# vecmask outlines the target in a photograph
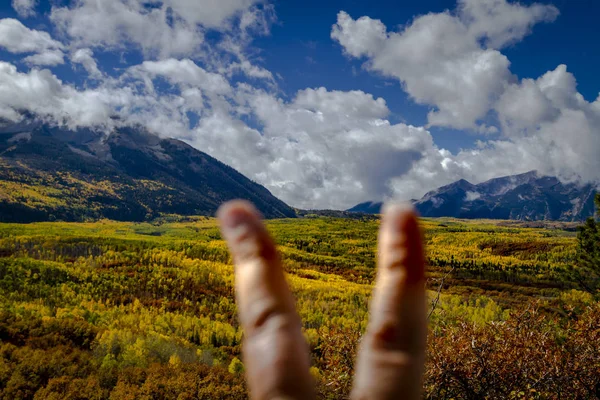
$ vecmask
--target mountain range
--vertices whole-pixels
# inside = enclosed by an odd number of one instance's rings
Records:
[[[247,178],[232,168],[179,140],[161,138],[138,126],[117,128],[108,133],[87,129],[71,130],[38,122],[33,119],[18,124],[0,123],[0,222],[26,222],[51,220],[82,221],[106,218],[117,220],[143,221],[167,214],[192,215],[213,215],[220,204],[229,199],[242,198],[253,202],[267,218],[296,217],[295,210],[276,198],[265,188]]]
[[[280,218],[310,215],[348,216],[354,213],[379,214],[382,202],[365,202],[345,211],[306,211],[294,209],[275,197],[264,187],[252,181],[227,165],[179,140],[162,138],[139,126],[123,126],[107,132],[89,129],[72,130],[41,122],[33,117],[16,124],[0,120],[0,222],[67,221],[85,221],[105,218],[117,220],[143,221],[170,214],[212,216],[221,203],[229,199],[242,198],[253,202],[266,218]],[[462,179],[433,191],[412,202],[423,217],[485,218],[494,219],[580,221],[593,215],[596,186],[589,184],[563,183],[555,177],[541,176],[535,170],[524,174],[497,178],[476,185]]]
[[[473,184],[463,179],[429,192],[421,199],[412,201],[422,217],[444,217],[523,220],[535,221],[544,220],[571,221],[580,221],[594,215],[594,198],[597,187],[591,184],[564,183],[555,177],[543,176],[534,171],[522,174],[497,178],[478,184]],[[365,202],[357,205],[346,211],[377,214],[381,211],[382,202]]]

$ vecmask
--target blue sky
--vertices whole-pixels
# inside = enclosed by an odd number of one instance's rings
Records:
[[[261,54],[268,69],[278,72],[285,78],[283,87],[289,95],[306,87],[326,86],[330,89],[343,90],[360,89],[386,99],[395,119],[418,125],[426,124],[428,107],[415,104],[399,87],[398,82],[370,74],[362,70],[360,60],[349,60],[339,49],[339,44],[332,42],[330,35],[331,27],[339,10],[344,10],[356,18],[365,15],[381,20],[389,27],[409,23],[414,16],[434,12],[441,12],[455,7],[456,1],[438,0],[403,1],[401,7],[397,1],[328,1],[308,0],[300,3],[293,1],[279,1],[275,3],[279,22],[272,27],[272,36],[259,39],[257,45],[264,50]],[[567,64],[577,78],[579,91],[590,101],[595,100],[600,90],[600,81],[597,72],[600,67],[600,52],[595,38],[600,37],[600,26],[597,22],[597,17],[600,13],[600,2],[593,0],[559,0],[544,3],[556,5],[561,14],[553,24],[540,24],[534,28],[534,34],[504,51],[513,64],[511,70],[520,77],[537,77],[561,64]],[[434,127],[431,132],[437,144],[453,151],[472,146],[476,138],[467,132]],[[521,1],[522,4],[530,4],[534,1]]]
[[[0,117],[16,120],[23,109],[72,127],[91,126],[114,129],[108,117],[118,113],[126,123],[142,123],[160,135],[180,138],[242,171],[292,205],[308,208],[347,208],[359,201],[419,197],[428,190],[463,177],[475,182],[501,175],[537,170],[570,181],[599,181],[600,120],[599,81],[600,52],[598,48],[600,3],[594,0],[512,1],[503,0],[413,1],[365,1],[197,0],[86,0],[78,1],[12,0],[0,4],[0,72]]]
[[[280,86],[286,96],[293,97],[297,91],[309,87],[325,87],[336,90],[352,90],[357,89],[385,98],[392,113],[390,121],[402,121],[416,125],[426,125],[429,106],[416,104],[401,89],[397,81],[368,73],[361,68],[362,61],[350,59],[343,54],[338,43],[333,42],[330,37],[331,26],[335,23],[337,13],[343,9],[356,18],[365,15],[381,20],[389,27],[407,24],[417,15],[454,9],[456,1],[438,0],[406,1],[399,7],[397,1],[329,1],[307,0],[302,2],[290,1],[273,1],[278,20],[272,26],[270,35],[258,38],[255,43],[257,54],[266,69],[281,75]],[[600,2],[593,0],[554,0],[544,4],[554,4],[560,11],[560,15],[554,23],[536,25],[534,34],[504,51],[511,61],[513,73],[521,77],[537,77],[560,64],[567,64],[579,83],[578,89],[587,100],[594,101],[600,91],[600,80],[596,74],[600,64],[600,55],[595,38],[600,37],[600,26],[597,22],[597,17],[600,13]],[[454,152],[472,146],[476,138],[469,132],[441,127],[431,128],[431,133],[437,144]],[[51,1],[40,1],[38,8],[40,15],[26,20],[31,28],[52,29],[45,16],[51,11]],[[68,67],[56,68],[57,75],[67,80],[81,83],[83,78]],[[7,1],[0,5],[0,18],[19,18],[9,1]],[[100,64],[120,66],[119,58],[112,52],[98,58]],[[127,59],[131,64],[143,58],[134,50],[127,53]],[[530,0],[520,2],[529,5],[535,2]],[[3,53],[3,57],[10,59],[10,54]]]

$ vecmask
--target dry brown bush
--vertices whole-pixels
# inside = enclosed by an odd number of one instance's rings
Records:
[[[551,316],[536,305],[516,312],[505,322],[490,323],[483,326],[465,323],[438,328],[430,333],[428,344],[428,357],[424,382],[424,399],[600,399],[600,303],[595,303],[577,314],[568,309],[565,317]],[[322,374],[318,380],[320,397],[326,399],[347,398],[350,389],[353,366],[359,334],[348,330],[330,330],[322,330],[318,352],[320,356],[316,363]]]

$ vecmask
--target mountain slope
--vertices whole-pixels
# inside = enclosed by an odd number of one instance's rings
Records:
[[[573,183],[561,183],[557,178],[538,175],[534,170],[524,174],[497,178],[475,185],[465,180],[461,180],[427,193],[422,199],[412,202],[423,217],[487,218],[492,219],[580,221],[594,215],[594,195],[596,191],[594,185],[580,185]],[[360,204],[348,210],[354,212],[380,213],[382,203],[369,202]]]
[[[0,222],[25,222],[51,220],[80,221],[102,218],[138,221],[150,219],[162,214],[201,215],[212,215],[223,201],[240,197],[252,201],[267,218],[296,217],[295,211],[270,193],[266,188],[250,180],[232,168],[178,140],[160,138],[138,127],[119,128],[109,135],[85,129],[72,131],[38,123],[0,126]]]
[[[371,214],[379,214],[384,203],[380,202],[376,202],[371,201],[367,202],[361,203],[345,211],[351,212]]]

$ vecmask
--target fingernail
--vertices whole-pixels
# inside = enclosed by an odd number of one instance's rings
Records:
[[[234,208],[234,209],[229,210],[220,217],[223,227],[227,229],[235,229],[241,226],[248,225],[252,222],[253,217],[244,210]]]
[[[237,260],[236,265],[240,265],[245,260],[270,257],[270,253],[265,252],[264,240],[261,239],[261,233],[259,217],[253,210],[244,206],[232,205],[227,205],[219,211],[219,217],[221,224],[222,235],[226,241],[234,259]]]

